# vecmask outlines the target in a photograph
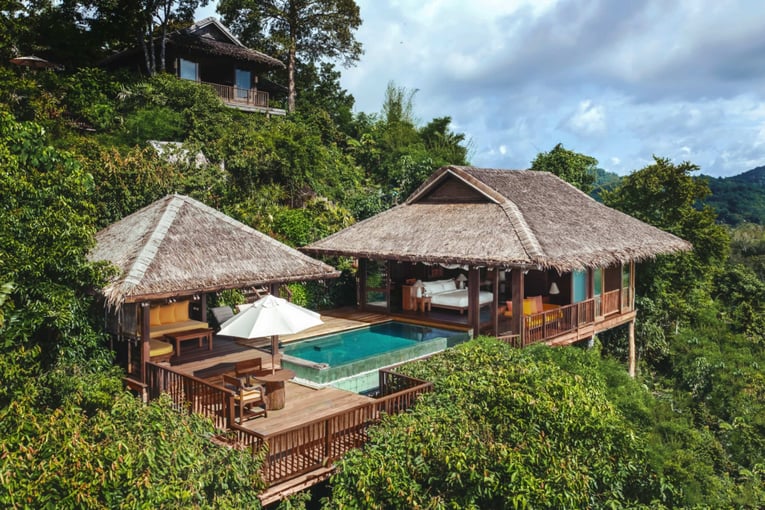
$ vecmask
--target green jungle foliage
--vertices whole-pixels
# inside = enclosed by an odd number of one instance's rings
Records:
[[[352,113],[353,97],[341,88],[337,69],[306,54],[295,62],[296,112],[285,117],[248,114],[224,107],[210,89],[163,74],[140,78],[89,68],[30,72],[0,65],[0,348],[0,504],[4,507],[141,507],[258,508],[260,457],[212,445],[210,422],[174,412],[163,399],[145,407],[121,390],[120,369],[114,368],[93,290],[102,286],[112,270],[86,260],[96,231],[170,193],[187,194],[291,246],[302,246],[402,202],[436,167],[469,164],[470,142],[451,129],[448,115],[417,123],[413,91],[389,84],[378,113]],[[333,481],[332,508],[385,507],[763,507],[764,450],[765,236],[761,224],[744,223],[731,230],[719,225],[714,209],[704,207],[714,182],[692,176],[696,165],[657,158],[651,165],[606,186],[593,158],[558,147],[536,159],[561,167],[553,170],[583,188],[600,183],[604,202],[691,241],[695,251],[646,263],[639,267],[637,340],[641,372],[637,381],[626,376],[624,331],[600,335],[602,350],[536,348],[518,352],[484,338],[405,369],[435,382],[437,389],[410,413],[385,420],[364,450],[350,454]],[[94,45],[82,53],[80,62],[96,61],[99,47],[121,48],[132,42],[136,12],[112,2],[55,2],[14,3],[11,16],[0,17],[0,51],[10,56],[10,47],[54,49],[46,34],[68,34],[64,39]],[[312,308],[354,303],[355,269],[347,259],[329,261],[343,273],[335,282],[289,285],[294,300]],[[154,139],[182,142],[181,149],[161,158],[147,142]],[[231,305],[242,297],[233,292],[210,300]],[[61,47],[62,62],[78,61],[71,48]],[[302,495],[284,504],[300,508],[306,501]],[[99,21],[99,8],[112,13]],[[195,161],[201,151],[208,163]]]
[[[759,167],[733,177],[719,178],[705,177],[713,194],[705,201],[717,211],[720,221],[733,226],[747,222],[765,225],[765,167]]]
[[[595,158],[566,149],[559,143],[549,152],[538,154],[531,164],[530,169],[534,171],[545,171],[550,172],[573,185],[585,193],[589,194],[593,192],[596,179],[596,170],[598,162]]]
[[[435,391],[423,398],[413,411],[388,418],[370,434],[370,442],[364,449],[348,454],[331,480],[332,496],[324,501],[325,508],[625,508],[759,507],[765,503],[763,433],[762,374],[755,369],[764,355],[733,341],[727,353],[715,353],[714,342],[682,335],[674,354],[677,360],[675,389],[649,388],[627,376],[624,366],[603,358],[596,349],[552,349],[541,346],[519,351],[490,339],[479,339],[403,368],[406,373],[435,382]],[[694,386],[694,381],[705,380],[705,389]],[[708,400],[700,392],[717,392]],[[704,372],[697,373],[700,356]],[[714,400],[718,407],[712,409],[708,402]]]

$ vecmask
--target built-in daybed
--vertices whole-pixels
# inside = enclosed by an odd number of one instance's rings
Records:
[[[445,280],[425,281],[421,282],[422,286],[418,297],[431,297],[431,307],[436,307],[444,309],[448,309],[457,310],[462,313],[469,308],[468,288],[457,288],[457,282],[453,279],[443,279]],[[486,306],[492,303],[493,299],[493,292],[479,291],[479,306]]]

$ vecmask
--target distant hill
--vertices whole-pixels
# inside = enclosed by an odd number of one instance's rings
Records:
[[[733,226],[746,222],[765,225],[765,165],[731,177],[717,178],[709,176],[701,175],[696,178],[707,180],[712,194],[704,203],[714,208],[718,214],[718,221]],[[620,182],[621,177],[617,174],[598,168],[596,172],[595,188],[591,194],[596,200],[601,201],[601,191],[611,189]]]
[[[609,190],[616,186],[621,180],[621,176],[615,173],[607,171],[601,168],[595,168],[595,177],[594,188],[590,195],[598,201],[602,203],[601,196],[601,190]]]
[[[734,226],[744,222],[756,223],[765,226],[765,165],[732,177],[722,178],[717,178],[706,176],[700,178],[707,178],[712,194],[705,202],[717,210],[719,221]]]

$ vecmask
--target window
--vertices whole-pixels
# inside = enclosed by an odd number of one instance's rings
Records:
[[[184,59],[180,59],[180,78],[194,81],[198,81],[198,63]]]

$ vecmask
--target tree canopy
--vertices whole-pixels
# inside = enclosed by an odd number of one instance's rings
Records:
[[[596,167],[599,161],[592,157],[565,149],[559,142],[552,150],[538,154],[531,164],[531,171],[546,171],[554,174],[588,194],[593,190],[596,177]]]
[[[351,65],[358,60],[362,52],[361,44],[355,39],[354,32],[361,24],[360,10],[354,0],[220,0],[217,12],[222,14],[224,22],[238,35],[245,44],[257,48],[263,48],[263,40],[276,47],[279,54],[286,55],[288,76],[288,111],[294,112],[297,92],[295,74],[298,59],[308,62],[316,62],[322,59],[338,59],[345,65]]]

